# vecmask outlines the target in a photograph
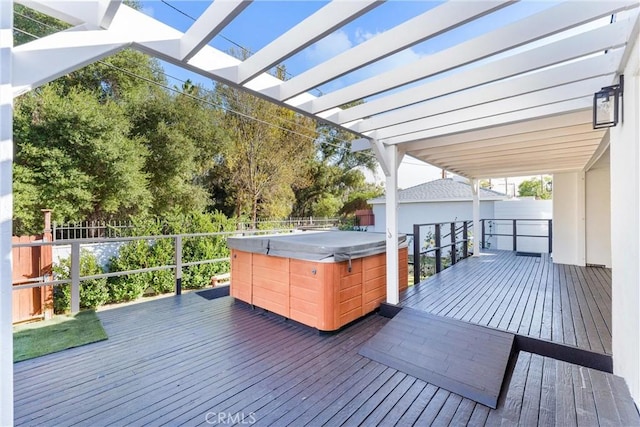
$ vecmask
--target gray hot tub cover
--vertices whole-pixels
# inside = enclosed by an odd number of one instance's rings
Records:
[[[230,237],[227,241],[228,248],[242,251],[296,259],[313,260],[325,260],[333,258],[334,262],[339,262],[368,256],[386,252],[386,241],[384,233],[379,233],[348,231],[323,231],[319,232],[308,232],[289,234],[240,237]],[[402,234],[398,238],[400,247],[406,246],[406,235]]]

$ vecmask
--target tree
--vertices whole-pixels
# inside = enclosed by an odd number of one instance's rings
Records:
[[[290,110],[273,104],[233,88],[220,84],[216,88],[218,102],[226,108],[222,124],[229,136],[223,154],[224,168],[227,174],[227,194],[231,202],[235,207],[235,215],[239,217],[245,215],[249,216],[254,223],[259,218],[284,217],[290,214],[295,199],[295,195],[292,188],[297,188],[307,177],[306,171],[313,154],[313,141],[315,137],[315,130],[313,121]]]
[[[523,197],[528,196],[533,196],[537,199],[542,199],[544,200],[552,198],[552,193],[550,189],[552,181],[551,177],[545,176],[543,180],[536,178],[532,178],[528,180],[524,181],[518,186],[518,190],[519,196]]]
[[[149,189],[153,197],[152,212],[158,215],[177,209],[184,213],[195,211],[202,212],[210,205],[211,199],[206,188],[207,182],[206,177],[219,161],[219,156],[223,148],[226,135],[219,125],[220,113],[206,102],[206,92],[188,81],[182,87],[183,93],[173,95],[165,91],[158,92],[133,104],[131,109],[132,135],[140,139],[149,152],[145,166],[145,170],[149,177]]]
[[[148,152],[135,140],[128,137],[130,126],[123,108],[113,102],[99,102],[91,93],[73,88],[62,97],[59,85],[49,84],[16,100],[14,124],[14,139],[16,146],[15,177],[17,194],[16,199],[16,221],[22,232],[39,231],[35,222],[41,208],[53,208],[55,220],[67,220],[100,219],[131,214],[146,210],[151,200],[147,187],[147,176],[142,169]]]
[[[352,134],[321,122],[318,126],[318,137],[315,142],[316,155],[309,162],[307,179],[301,182],[299,187],[295,189],[296,201],[293,212],[294,216],[302,217],[309,216],[333,216],[339,213],[344,213],[350,210],[349,205],[353,204],[353,198],[352,193],[360,191],[364,188],[365,178],[362,169],[375,170],[377,161],[369,152],[351,152],[351,141],[356,137]],[[358,102],[348,105],[356,105],[362,102]]]

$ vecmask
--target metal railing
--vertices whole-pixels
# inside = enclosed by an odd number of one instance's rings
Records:
[[[182,243],[185,238],[205,237],[226,236],[239,236],[272,233],[291,233],[292,229],[282,230],[254,230],[227,232],[199,233],[150,236],[107,238],[73,239],[57,241],[45,241],[18,243],[13,244],[13,248],[47,246],[71,246],[70,269],[70,279],[44,281],[40,278],[25,281],[26,283],[12,286],[13,290],[36,288],[47,286],[55,286],[71,284],[71,312],[76,314],[80,309],[80,281],[129,275],[138,273],[151,272],[163,270],[174,270],[175,280],[175,294],[179,296],[182,292],[182,271],[184,267],[230,261],[230,257],[200,260],[188,262],[183,262]],[[157,241],[162,239],[172,239],[175,252],[173,264],[168,264],[131,270],[110,272],[95,275],[81,276],[80,269],[81,245],[100,243],[117,243],[143,240],[149,242]]]
[[[135,230],[135,226],[133,222],[128,220],[124,221],[112,220],[107,221],[82,221],[59,224],[55,222],[52,225],[53,240],[89,239],[94,238],[104,238],[133,237]],[[237,223],[236,228],[240,231],[255,230],[274,230],[300,228],[310,228],[335,227],[341,224],[339,218],[324,218],[305,217],[303,218],[290,218],[279,220],[260,220],[255,223],[243,221]]]
[[[414,280],[414,284],[419,283],[422,279],[422,265],[423,257],[433,259],[436,274],[443,270],[443,254],[451,265],[469,256],[468,243],[470,240],[470,231],[473,226],[473,221],[455,221],[453,222],[418,224],[414,224],[412,236],[413,240],[413,252],[412,259]],[[422,244],[422,237],[428,238],[429,242],[425,245]],[[426,227],[430,228],[424,232],[423,231]],[[433,253],[433,256],[428,256]]]
[[[482,249],[486,249],[487,245],[487,239],[491,237],[512,237],[512,251],[518,251],[518,237],[535,238],[546,238],[547,240],[548,253],[552,253],[553,247],[552,243],[553,239],[552,228],[552,219],[481,219],[482,229]],[[536,222],[539,223],[547,223],[547,234],[518,234],[518,222],[525,222],[531,224]],[[506,222],[510,229],[510,233],[499,233],[491,231],[487,232],[486,229],[486,223],[490,224],[490,230],[493,230],[493,226],[499,226],[498,222]]]

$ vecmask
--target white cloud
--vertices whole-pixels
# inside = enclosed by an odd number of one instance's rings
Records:
[[[308,48],[305,52],[306,59],[313,65],[323,62],[351,48],[353,45],[346,32],[339,30],[322,39],[317,42]]]

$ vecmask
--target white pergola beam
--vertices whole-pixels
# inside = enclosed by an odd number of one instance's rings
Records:
[[[529,133],[518,135],[485,140],[447,145],[443,145],[410,151],[411,154],[417,156],[428,155],[432,156],[458,154],[475,153],[494,152],[510,149],[524,148],[532,146],[541,147],[559,145],[561,144],[595,140],[601,140],[604,132],[600,131],[592,131],[590,132],[580,133],[558,136],[545,137],[543,132],[539,133]]]
[[[434,54],[425,57],[417,61],[375,76],[322,96],[301,107],[312,113],[317,113],[323,111],[380,93],[480,60],[575,27],[618,11],[639,6],[637,0],[627,0],[625,1],[593,2],[581,3],[581,7],[577,8],[570,2],[565,2],[534,15]]]
[[[342,124],[421,102],[427,100],[528,72],[592,54],[622,47],[626,43],[632,22],[626,20],[585,32],[541,47],[500,59],[432,81],[404,90],[328,115],[327,119]]]
[[[41,85],[114,53],[128,46],[125,38],[114,37],[113,33],[101,30],[84,31],[70,30],[57,33],[19,46],[14,49],[13,62],[13,91],[16,96]]]
[[[91,27],[105,29],[110,27],[111,22],[123,0],[97,0],[91,1],[57,0],[18,0],[17,2],[44,14],[51,16],[73,25],[79,25],[86,24]]]
[[[614,75],[599,77],[514,97],[444,113],[406,123],[402,123],[374,131],[377,139],[391,138],[398,135],[403,135],[421,131],[425,129],[437,128],[443,123],[459,123],[506,114],[513,112],[525,111],[536,107],[551,106],[568,99],[579,98],[591,96],[600,88],[609,85],[613,81]]]
[[[560,86],[587,79],[615,73],[619,66],[623,51],[619,50],[610,54],[602,55],[535,73],[522,76],[460,92],[406,108],[401,108],[391,112],[355,123],[348,127],[358,132],[365,132],[444,113],[496,101]],[[596,92],[597,88],[591,91]]]
[[[491,165],[487,167],[469,168],[463,169],[474,176],[481,177],[509,176],[518,175],[550,174],[554,172],[582,170],[586,162],[577,162],[571,163],[561,160],[554,162],[545,162],[545,161],[534,163],[515,165]]]
[[[519,144],[515,147],[510,145],[503,145],[490,148],[481,148],[469,150],[465,150],[461,152],[451,151],[451,153],[429,153],[419,156],[428,160],[429,162],[434,161],[442,161],[453,158],[459,161],[472,160],[488,159],[526,155],[534,157],[537,156],[543,157],[550,154],[562,152],[574,153],[578,150],[585,150],[593,153],[600,143],[601,138],[595,138],[593,139],[585,139],[563,144],[554,143],[550,144],[529,144],[527,145]]]
[[[362,0],[358,1],[346,0],[334,0],[292,28],[244,61],[238,68],[238,82],[242,84],[309,46],[372,9],[382,4],[383,0]],[[295,95],[301,94],[304,90],[294,94]]]
[[[536,119],[514,124],[508,124],[488,129],[481,129],[424,139],[415,140],[402,145],[406,150],[411,152],[424,149],[439,147],[445,147],[460,144],[474,143],[491,145],[493,141],[525,141],[566,136],[576,133],[584,133],[593,132],[591,111],[584,110],[555,116]]]
[[[180,60],[187,61],[190,59],[204,46],[224,28],[238,16],[245,8],[251,4],[253,0],[215,0],[191,26],[180,40]]]
[[[571,150],[561,153],[549,153],[537,155],[530,154],[525,158],[517,155],[512,155],[496,156],[492,158],[487,157],[476,159],[462,159],[450,158],[443,161],[437,163],[448,168],[456,167],[465,170],[481,167],[527,166],[533,164],[544,162],[550,163],[555,162],[566,164],[573,164],[578,163],[584,165],[591,157],[597,147],[592,147],[588,149],[576,150]]]
[[[587,111],[592,105],[592,96],[570,100],[519,111],[515,111],[504,114],[472,120],[466,122],[450,124],[405,135],[393,137],[381,141],[386,144],[397,144],[419,140],[468,131],[476,129],[491,128],[498,126],[527,121],[531,119],[549,117],[571,112]],[[592,122],[590,115],[587,122]]]
[[[484,2],[447,2],[374,37],[298,75],[282,84],[279,88],[279,100],[287,100],[294,96],[314,88],[364,66],[431,38],[492,12],[513,2],[513,0]]]
[[[12,229],[13,207],[12,174],[14,148],[13,143],[13,105],[12,72],[13,24],[13,0],[2,0],[0,4],[0,426],[11,426],[14,422],[13,362],[12,295],[12,283],[13,279],[12,268]]]

